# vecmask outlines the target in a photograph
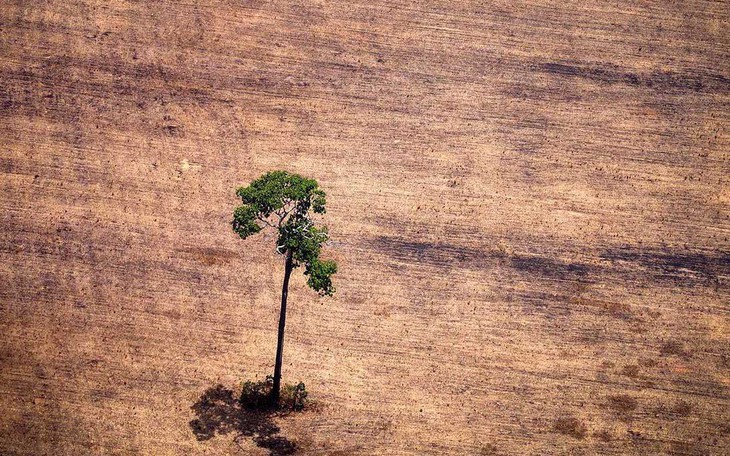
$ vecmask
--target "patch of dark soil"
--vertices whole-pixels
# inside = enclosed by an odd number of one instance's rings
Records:
[[[683,343],[675,340],[664,342],[660,348],[660,354],[663,356],[677,356],[686,360],[692,357],[692,355],[689,351],[685,350]]]
[[[672,409],[672,413],[677,416],[684,417],[690,416],[692,412],[692,405],[687,402],[681,400],[677,403],[676,403]]]
[[[673,456],[709,456],[711,453],[707,449],[703,447],[698,444],[689,443],[685,442],[672,442],[667,454]]]
[[[638,405],[638,401],[634,398],[628,395],[623,394],[621,395],[612,395],[607,397],[607,407],[622,416],[627,416],[636,409]]]
[[[558,433],[570,436],[577,439],[582,439],[586,436],[587,430],[585,424],[575,417],[561,417],[556,419],[553,425],[553,430]]]
[[[507,255],[503,252],[492,251],[440,242],[414,241],[396,237],[380,236],[372,240],[371,247],[384,254],[399,261],[411,263],[423,263],[428,265],[446,268],[455,267],[478,269],[491,265],[501,264],[506,265],[519,272],[551,280],[579,280],[591,272],[591,266],[586,264],[565,262],[561,259],[535,255]]]
[[[424,263],[429,265],[447,267],[458,265],[477,265],[485,262],[489,254],[479,249],[454,245],[453,244],[421,241],[411,241],[401,238],[382,236],[373,239],[372,247],[388,256],[400,261]]]
[[[685,418],[691,416],[693,411],[693,405],[683,400],[678,401],[670,404],[664,403],[660,403],[652,408],[652,413],[656,416],[660,416],[665,419],[674,420],[678,418]]]
[[[730,92],[730,80],[721,74],[705,74],[683,73],[664,71],[656,71],[649,73],[641,73],[629,71],[616,67],[601,67],[550,62],[534,66],[536,70],[554,75],[581,78],[602,84],[622,84],[630,86],[651,88],[658,91],[671,93],[682,92],[715,92],[726,93]]]
[[[632,311],[630,305],[623,303],[578,297],[572,297],[569,302],[574,305],[581,305],[595,308],[602,314],[621,319],[628,320],[632,319],[633,317]]]
[[[485,444],[479,449],[478,456],[496,456],[500,454],[497,447],[493,444]]]
[[[240,255],[233,251],[221,248],[211,247],[190,247],[186,248],[177,249],[178,252],[190,255],[198,261],[207,266],[227,264],[236,259],[240,258]]]
[[[640,369],[638,365],[624,365],[621,371],[622,376],[623,375],[632,378],[637,378],[639,375]]]
[[[538,256],[526,256],[516,255],[511,258],[511,266],[517,270],[541,277],[562,280],[576,279],[587,275],[590,271],[590,266],[578,263],[568,263],[558,259]]]
[[[632,269],[646,270],[653,281],[664,282],[671,282],[676,285],[687,286],[719,284],[719,276],[730,276],[730,253],[712,253],[692,251],[679,251],[667,249],[662,251],[626,246],[616,249],[606,250],[600,255],[601,259],[610,261],[619,267],[623,266]]]

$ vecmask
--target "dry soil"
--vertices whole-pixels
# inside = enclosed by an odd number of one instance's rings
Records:
[[[730,36],[726,1],[283,1],[4,1],[0,12],[0,455],[264,455],[290,452],[315,455],[730,455]],[[237,187],[274,168],[316,177],[328,194],[327,223],[333,238],[324,255],[340,262],[335,298],[317,298],[297,270],[291,288],[284,372],[286,382],[304,381],[318,407],[290,416],[242,417],[234,399],[241,380],[262,378],[272,370],[283,265],[270,234],[240,241],[229,227]]]

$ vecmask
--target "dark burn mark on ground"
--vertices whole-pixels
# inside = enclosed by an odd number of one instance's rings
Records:
[[[549,256],[526,254],[516,254],[508,255],[495,249],[462,246],[444,242],[415,241],[396,237],[380,236],[371,240],[366,246],[399,262],[423,265],[444,269],[461,268],[474,270],[507,267],[521,274],[543,279],[558,281],[595,281],[597,277],[613,276],[617,279],[638,282],[670,283],[676,286],[712,286],[719,290],[721,278],[730,276],[730,253],[712,253],[687,250],[656,249],[628,246],[601,251],[597,259],[603,260],[603,266],[586,262],[571,262]],[[617,307],[605,310],[618,315],[628,312]]]
[[[477,266],[481,263],[486,265],[489,256],[484,252],[478,249],[443,243],[436,243],[421,241],[412,241],[400,238],[381,236],[372,240],[372,248],[396,260],[411,263],[422,263],[433,266],[446,267],[473,265]]]
[[[437,242],[413,241],[393,237],[381,236],[374,239],[371,245],[378,251],[398,261],[409,263],[418,263],[441,268],[457,268],[476,269],[491,268],[500,265],[509,267],[518,272],[541,278],[545,278],[553,280],[578,280],[589,273],[591,269],[591,265],[565,262],[559,259],[535,255],[525,255],[521,254],[506,256],[496,251]]]
[[[661,250],[653,250],[627,246],[622,248],[606,250],[600,255],[601,259],[610,261],[613,265],[622,268],[641,269],[646,271],[647,275],[655,281],[662,282],[670,281],[677,285],[692,286],[699,284],[713,284],[718,287],[720,277],[730,275],[730,253],[712,253],[692,251],[678,251],[669,249]]]
[[[561,260],[546,257],[536,256],[516,255],[510,258],[511,266],[519,271],[538,276],[558,278],[564,280],[583,277],[589,273],[591,269],[589,265],[577,263],[568,263]]]
[[[535,65],[534,69],[538,71],[561,76],[577,77],[604,84],[622,84],[631,86],[651,88],[666,92],[682,92],[686,91],[730,93],[730,79],[720,74],[697,74],[655,71],[650,73],[638,73],[624,70],[618,67],[605,68],[552,62]]]

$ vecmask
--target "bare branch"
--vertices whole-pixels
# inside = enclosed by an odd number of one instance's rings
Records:
[[[282,219],[290,214],[296,207],[297,206],[294,206],[292,207],[284,213],[284,217],[283,215]]]
[[[277,211],[275,212],[279,219],[279,225],[281,226],[284,221],[285,221],[286,217],[290,215],[297,207],[296,203],[292,200],[287,199],[281,209],[281,212]],[[287,209],[288,204],[289,205],[291,204],[294,203],[292,206]]]
[[[261,221],[270,227],[275,228],[267,219],[262,217],[260,216],[261,215],[257,216],[257,219]]]

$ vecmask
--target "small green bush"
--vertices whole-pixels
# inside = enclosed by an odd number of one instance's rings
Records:
[[[242,384],[242,388],[239,401],[244,408],[249,409],[264,409],[272,407],[271,398],[271,393],[273,385],[273,376],[267,376],[265,380],[256,382],[246,381]]]
[[[300,411],[304,409],[307,403],[308,392],[306,391],[305,384],[300,382],[296,385],[287,384],[282,387],[280,399],[280,404],[281,408],[288,410]]]
[[[264,381],[246,381],[242,383],[241,393],[239,401],[243,408],[251,410],[262,410],[274,408],[271,396],[273,385],[273,377],[268,375]],[[279,409],[286,411],[300,411],[304,409],[308,402],[307,398],[308,394],[304,383],[300,382],[296,385],[288,384],[282,385],[280,393]]]

